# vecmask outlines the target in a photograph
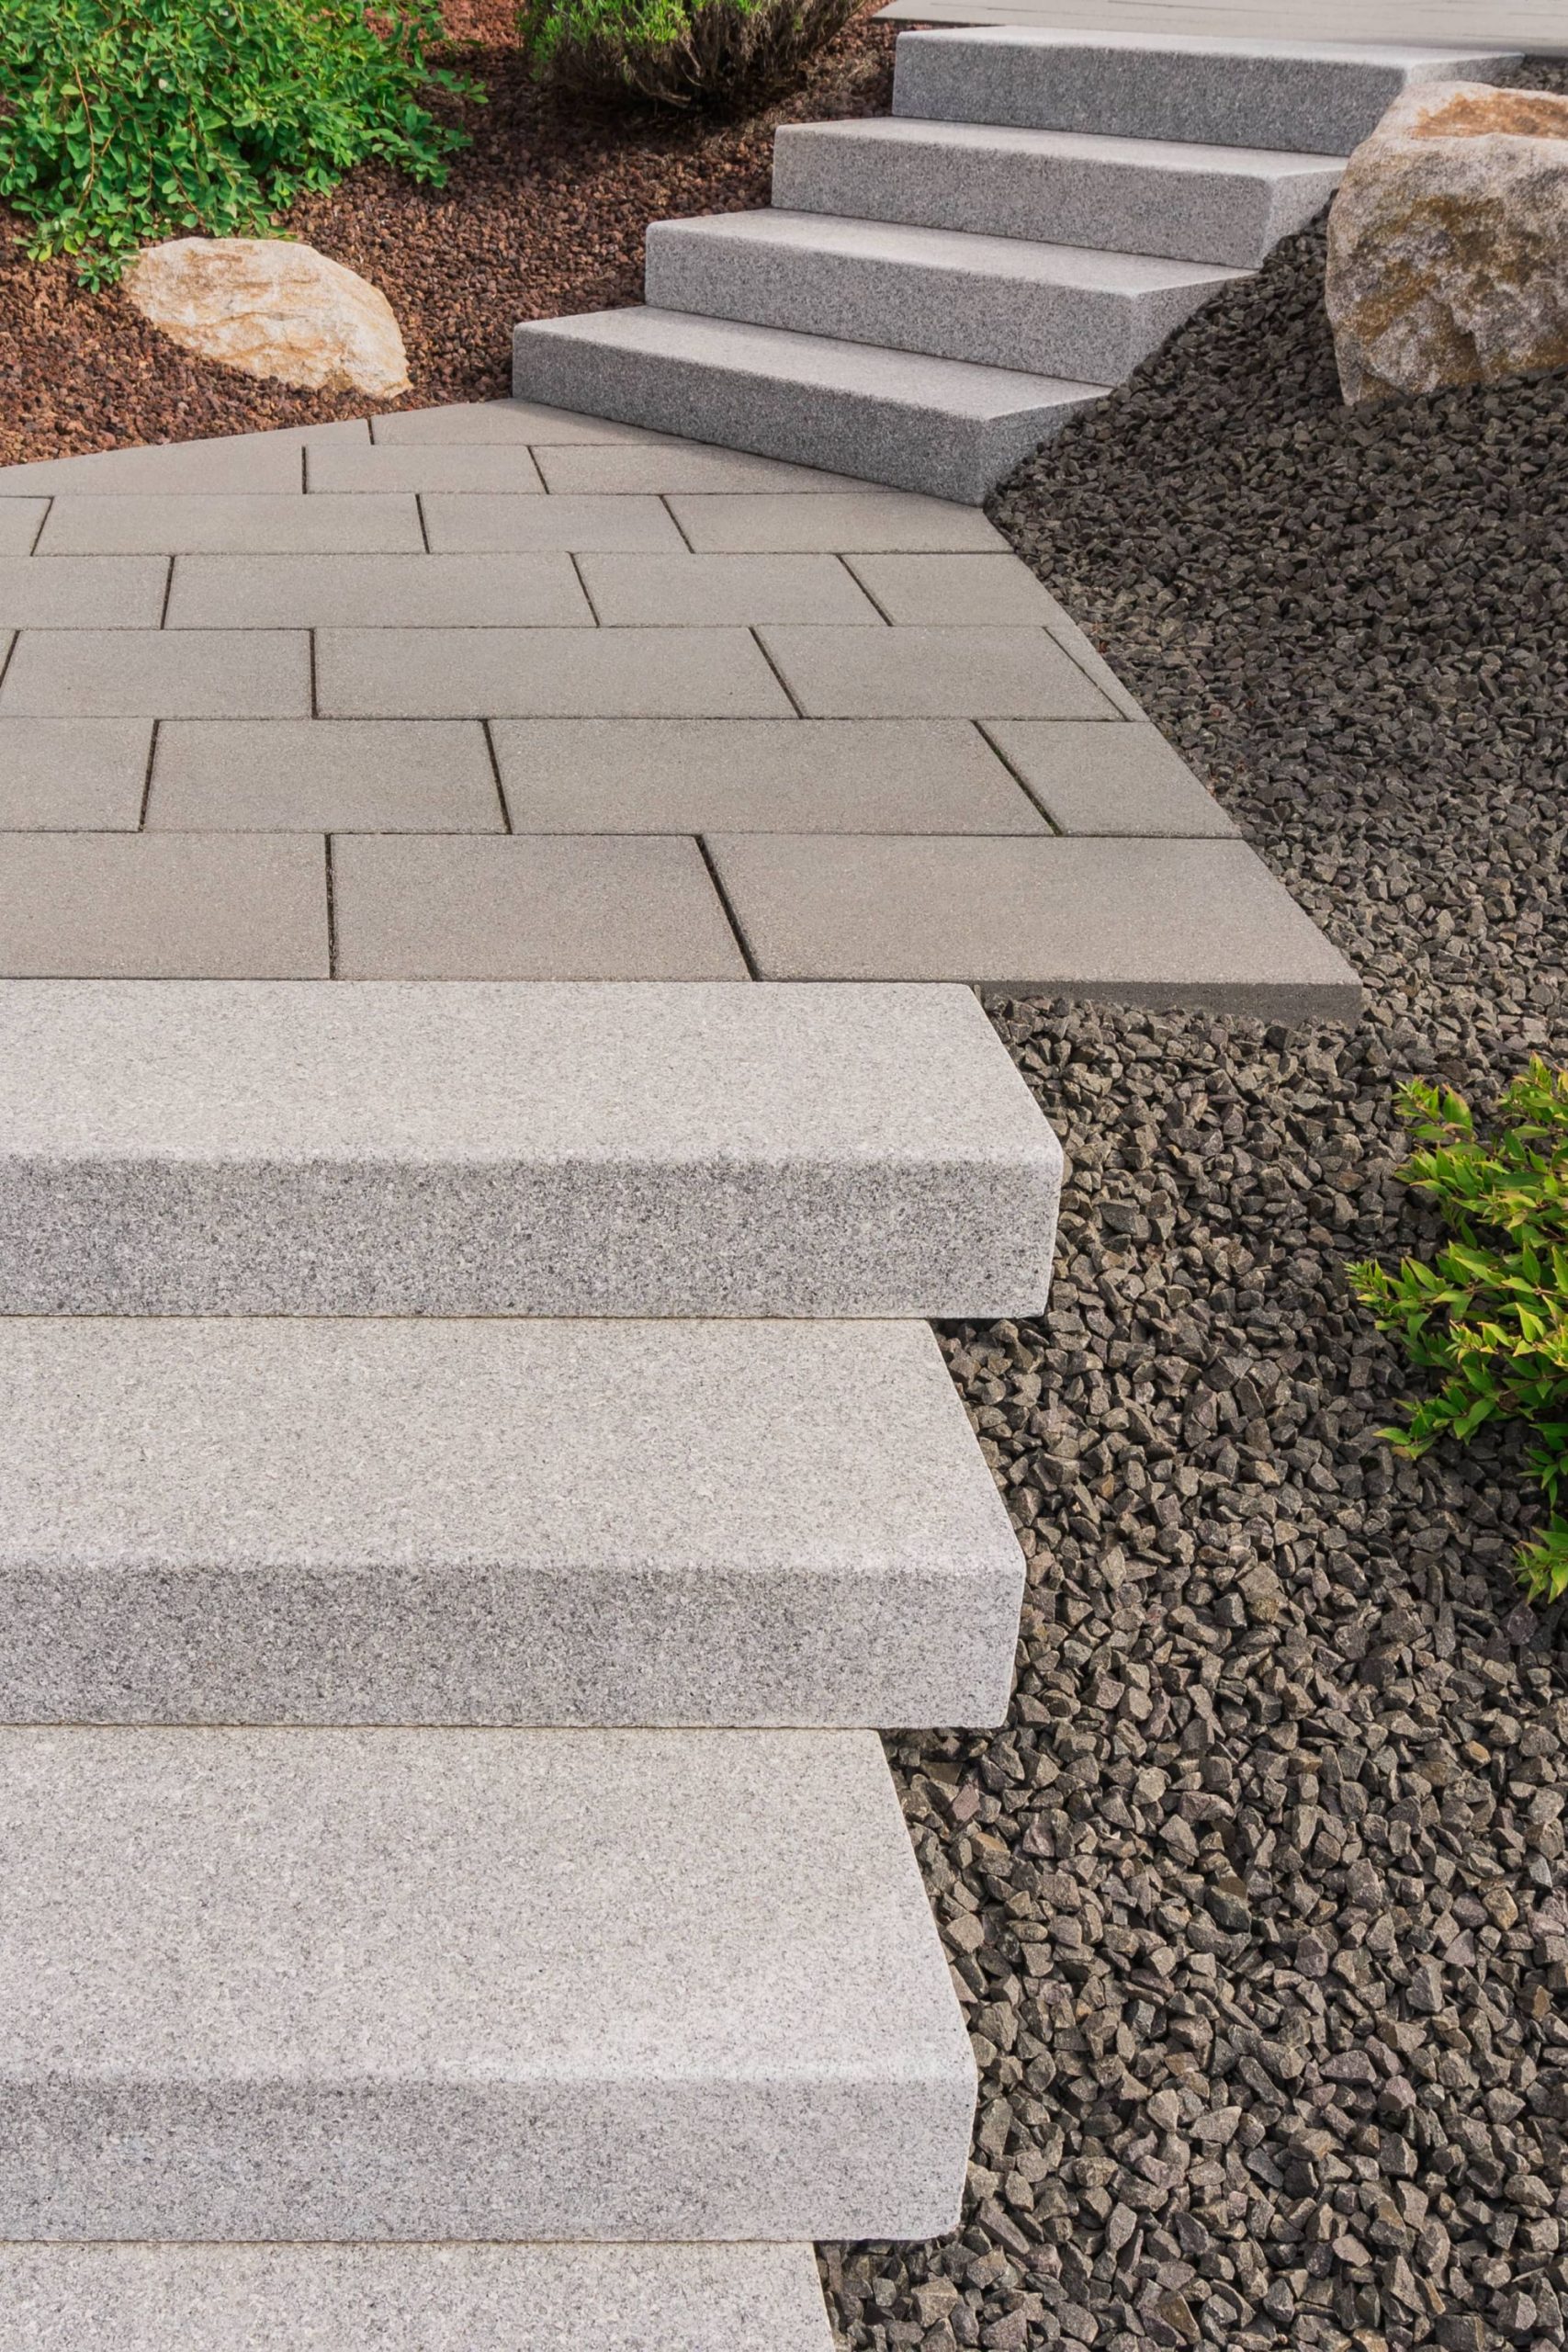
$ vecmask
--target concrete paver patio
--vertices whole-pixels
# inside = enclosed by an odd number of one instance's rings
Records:
[[[510,401],[288,432],[49,461],[0,472],[0,975],[21,977],[641,978],[948,978],[1304,1016],[1353,1011],[1356,978],[1269,875],[1055,601],[975,510]]]

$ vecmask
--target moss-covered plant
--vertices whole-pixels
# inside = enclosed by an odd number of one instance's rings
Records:
[[[1383,1433],[1408,1456],[1418,1457],[1442,1437],[1464,1441],[1490,1420],[1519,1420],[1531,1433],[1530,1466],[1552,1513],[1543,1534],[1518,1555],[1520,1577],[1534,1599],[1550,1601],[1568,1591],[1568,1522],[1558,1508],[1568,1503],[1568,1074],[1536,1060],[1503,1094],[1490,1138],[1478,1136],[1469,1105],[1452,1091],[1416,1081],[1402,1090],[1399,1104],[1417,1147],[1400,1173],[1438,1204],[1452,1235],[1429,1263],[1407,1258],[1395,1272],[1371,1262],[1351,1268],[1352,1281],[1383,1329],[1398,1332],[1415,1363],[1438,1375],[1437,1391],[1412,1408],[1404,1426]]]
[[[420,179],[439,182],[463,133],[430,112],[432,95],[477,96],[471,86],[428,62],[427,50],[442,32],[437,0],[0,0],[0,199],[31,226],[34,256],[71,254],[89,284],[112,280],[138,245],[175,234],[265,234],[297,194],[328,188],[358,163],[380,157]]]
[[[519,20],[524,45],[540,79],[566,92],[593,97],[740,110],[781,92],[858,10],[859,0],[524,0]]]

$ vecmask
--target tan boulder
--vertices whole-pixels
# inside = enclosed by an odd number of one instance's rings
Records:
[[[1461,83],[1427,83],[1402,95],[1351,158],[1329,214],[1326,294],[1342,388],[1348,402],[1479,383],[1568,366],[1568,96]]]
[[[121,283],[130,300],[151,322],[186,349],[254,377],[313,390],[358,391],[382,400],[410,390],[405,349],[396,318],[383,295],[365,279],[306,244],[283,239],[186,238],[147,248],[137,256]]]

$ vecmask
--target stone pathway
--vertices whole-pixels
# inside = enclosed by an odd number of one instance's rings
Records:
[[[0,473],[0,977],[681,979],[948,979],[1304,1018],[1354,1011],[1357,978],[1279,886],[1058,605],[976,510],[517,401],[18,466]]]

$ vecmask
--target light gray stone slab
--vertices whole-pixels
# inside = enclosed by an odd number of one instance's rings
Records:
[[[1044,822],[973,726],[958,721],[795,720],[530,720],[496,722],[491,733],[513,829],[518,833],[768,831],[1015,833],[1045,831]]]
[[[592,626],[593,617],[569,554],[549,552],[526,556],[502,554],[254,556],[190,556],[176,558],[165,626],[174,628]]]
[[[786,621],[878,625],[882,617],[840,563],[828,554],[719,555],[602,554],[583,556],[579,566],[596,615],[603,625],[682,626]]]
[[[27,556],[32,549],[48,511],[47,502],[43,499],[0,496],[0,557]]]
[[[1142,30],[1125,33],[1010,27],[905,35],[897,45],[893,111],[899,116],[1085,131],[1118,136],[1344,155],[1368,135],[1402,89],[1421,79],[1487,78],[1488,66],[1513,59],[1500,48],[1248,39]]]
[[[0,986],[0,1312],[853,1316],[1033,1316],[1046,1300],[1061,1161],[1055,1140],[975,999],[966,989],[365,982],[309,989],[244,985]]]
[[[929,1328],[913,1322],[85,1317],[0,1319],[0,1715],[8,1722],[334,1723],[543,1724],[968,1724],[1000,1722],[1009,1703],[1023,1559]]]
[[[754,2243],[729,2245],[175,2245],[64,2244],[0,2246],[0,2298],[17,2332],[17,2352],[833,2352],[811,2246]]]
[[[482,402],[455,404],[420,411],[403,411],[372,419],[371,435],[377,446],[469,446],[622,443],[654,438],[636,427],[520,400],[503,399]]]
[[[107,554],[423,552],[424,546],[416,500],[408,494],[367,498],[169,493],[126,499],[93,494],[55,497],[36,549],[39,555]]]
[[[664,439],[643,446],[542,446],[536,458],[549,492],[570,494],[694,493],[771,488],[792,494],[836,493],[850,486],[840,475],[695,441]]]
[[[483,729],[474,721],[167,721],[160,727],[145,820],[151,830],[486,833],[504,831],[502,809]]]
[[[1006,542],[987,519],[972,506],[897,492],[870,489],[807,502],[786,496],[747,493],[671,498],[670,507],[683,534],[697,551],[880,550],[959,550],[1006,551]]]
[[[265,433],[124,448],[43,460],[0,469],[0,496],[28,494],[98,495],[299,492],[303,484],[302,441],[293,435]]]
[[[769,625],[757,634],[804,714],[812,717],[988,717],[1091,718],[1111,716],[1105,698],[1043,629],[1022,628],[908,628],[872,631]]]
[[[792,706],[753,639],[743,628],[629,629],[326,629],[316,635],[317,708],[328,717],[685,716],[788,716]]]
[[[1152,1005],[1203,1005],[1273,1019],[1353,1018],[1361,1001],[1357,976],[1248,847],[1237,841],[863,839],[739,835],[708,839],[721,883],[761,974],[773,979],[964,979],[977,985]]]
[[[513,334],[513,387],[742,450],[977,505],[999,479],[1106,389],[1062,378],[876,347],[870,344],[644,306],[571,318],[525,322]],[[578,474],[592,454],[615,459],[615,471],[602,483],[723,493],[747,488],[753,478],[728,474],[710,449],[705,468],[649,465],[651,451],[540,452],[540,460],[552,489],[568,487],[564,461],[574,458]],[[829,476],[817,484],[820,494],[836,495]]]
[[[0,688],[0,720],[10,715],[44,717],[256,718],[307,716],[311,703],[310,638],[305,631],[124,629],[31,631],[21,634]]]
[[[1103,695],[1121,717],[1136,723],[1147,723],[1140,705],[1082,629],[1058,604],[1047,624],[1050,634]]]
[[[0,836],[0,974],[26,978],[120,978],[301,979],[324,977],[329,969],[325,865],[321,842],[248,835],[163,835],[19,832]]]
[[[428,443],[347,447],[332,447],[310,453],[307,464],[307,483],[310,493],[364,494],[409,492],[539,494],[543,487],[537,467],[525,446]]]
[[[986,731],[1059,831],[1067,834],[1158,836],[1232,836],[1238,830],[1170,744],[1152,726],[1042,721],[991,721]]]
[[[152,722],[140,719],[67,719],[0,718],[0,831],[135,830],[140,821],[152,740]]]
[[[974,2062],[881,1747],[873,1732],[289,1730],[20,1730],[0,1735],[0,2233],[6,2238],[258,2240],[925,2238],[956,2224],[974,2103]]]
[[[426,495],[422,503],[433,551],[547,551],[682,550],[685,544],[667,508],[657,496],[553,495],[547,499]]]
[[[961,620],[966,626],[1051,626],[1061,610],[1032,571],[1012,554],[858,553],[846,556],[848,566],[891,623],[897,625],[941,626]]]
[[[583,980],[746,980],[747,967],[696,842],[682,839],[554,835],[499,840],[452,836],[347,836],[333,846],[333,898],[338,975],[348,979]]]
[[[156,628],[161,626],[169,569],[166,560],[154,557],[61,559],[51,562],[23,557],[0,560],[0,627],[8,628]]]

